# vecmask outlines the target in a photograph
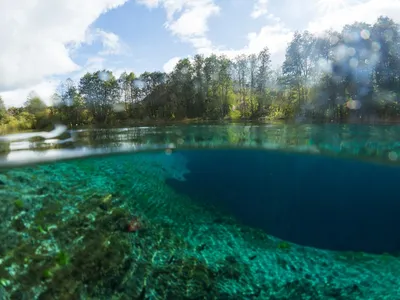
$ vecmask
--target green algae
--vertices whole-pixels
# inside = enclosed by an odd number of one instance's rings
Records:
[[[283,250],[287,250],[291,249],[292,245],[285,241],[282,241],[278,243],[277,248]]]
[[[58,265],[63,266],[68,265],[70,261],[70,257],[69,257],[68,253],[64,252],[65,251],[61,251],[57,254],[56,259],[56,261]]]
[[[46,205],[46,204],[36,213],[34,221],[36,225],[37,226],[43,229],[48,227],[50,223],[51,224],[56,224],[58,221],[59,216],[60,218],[61,209],[62,207],[60,203],[56,202],[51,202]]]
[[[24,207],[24,202],[20,199],[18,199],[14,201],[14,204],[16,208],[22,210]]]
[[[37,229],[38,229],[40,233],[45,234],[47,234],[47,231],[43,229],[44,228],[40,225],[38,225]]]
[[[7,264],[3,264],[4,267],[14,264],[21,266],[26,265],[26,272],[20,276],[17,281],[23,286],[19,290],[24,290],[29,294],[35,286],[40,285],[44,290],[39,297],[45,299],[50,294],[58,299],[78,296],[83,288],[81,278],[95,288],[99,286],[107,286],[103,279],[115,280],[116,276],[120,276],[120,269],[126,270],[126,262],[131,252],[131,247],[126,235],[122,230],[118,233],[112,231],[118,228],[109,225],[127,215],[121,213],[117,215],[99,215],[91,225],[93,229],[82,229],[79,216],[72,217],[67,223],[55,218],[49,218],[49,212],[60,211],[52,205],[47,210],[42,208],[35,217],[34,222],[54,226],[54,229],[50,231],[57,245],[64,245],[66,249],[55,254],[49,249],[43,249],[40,254],[36,254],[39,247],[34,247],[40,244],[40,234],[34,230],[28,234],[34,238],[33,243],[23,243],[10,254]],[[94,207],[85,204],[86,212],[91,212]],[[73,243],[82,238],[81,246]],[[60,234],[66,230],[69,234]]]

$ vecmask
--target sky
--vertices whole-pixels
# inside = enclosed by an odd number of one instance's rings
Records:
[[[102,69],[112,70],[117,77],[123,72],[133,72],[138,75],[145,71],[161,71],[170,72],[180,58],[191,57],[198,53],[207,55],[211,53],[225,54],[232,58],[241,53],[256,53],[266,46],[270,49],[273,66],[279,66],[284,60],[286,46],[296,30],[307,30],[316,34],[328,29],[340,30],[346,24],[350,24],[356,21],[374,23],[380,15],[387,16],[400,23],[400,0],[216,0],[36,0],[0,0],[0,93],[7,106],[19,106],[24,103],[30,91],[34,91],[49,104],[52,95],[61,81],[70,78],[77,81],[86,73]]]

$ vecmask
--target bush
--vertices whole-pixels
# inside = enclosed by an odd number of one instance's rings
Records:
[[[241,118],[241,114],[239,110],[231,110],[229,113],[229,118],[232,120],[237,120]]]
[[[15,116],[11,115],[5,115],[0,121],[0,130],[3,132],[9,132],[23,130],[33,129],[36,123],[36,119],[34,115],[30,114],[27,112],[23,112]]]

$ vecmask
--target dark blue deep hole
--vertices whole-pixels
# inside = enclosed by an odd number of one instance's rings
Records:
[[[260,228],[271,235],[306,246],[342,251],[361,251],[373,253],[398,253],[400,249],[400,168],[348,160],[318,156],[250,150],[207,150],[203,151],[181,151],[189,160],[188,167],[191,173],[186,176],[187,180],[183,182],[168,180],[169,184],[180,193],[184,193],[201,202],[211,204],[231,213],[244,224]]]

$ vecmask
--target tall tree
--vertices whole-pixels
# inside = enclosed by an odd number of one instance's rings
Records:
[[[97,122],[107,122],[113,113],[114,105],[120,100],[120,92],[118,82],[111,71],[103,70],[92,73],[87,73],[80,79],[79,86],[79,91],[85,102],[85,104]]]
[[[133,108],[134,104],[138,101],[138,98],[140,93],[140,89],[135,83],[136,77],[134,73],[132,72],[128,73],[124,72],[120,76],[118,80],[119,88],[120,88],[121,98],[124,104],[124,108],[126,112],[129,117],[133,117]]]
[[[1,121],[1,120],[5,118],[7,114],[7,110],[3,99],[0,94],[0,123]]]

